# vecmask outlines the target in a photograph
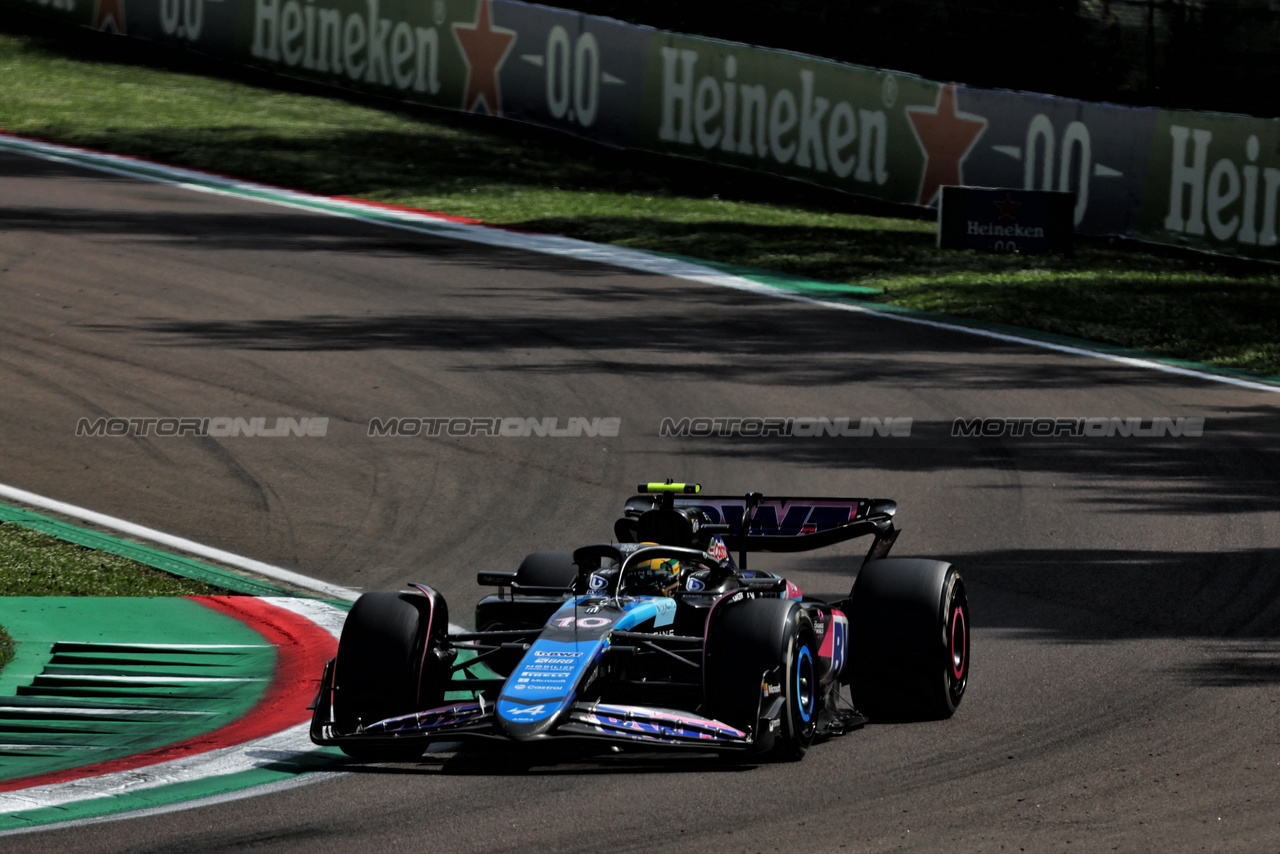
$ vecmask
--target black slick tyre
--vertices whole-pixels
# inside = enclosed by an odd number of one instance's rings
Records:
[[[765,673],[778,672],[782,677],[772,690],[781,690],[785,698],[779,730],[764,758],[791,762],[803,757],[814,740],[818,715],[819,689],[816,666],[817,650],[812,621],[803,608],[792,600],[758,599],[722,606],[725,611],[713,615],[706,643],[704,682],[706,705],[713,717],[744,730],[756,730],[761,709],[762,679]]]
[[[447,631],[447,613],[442,599],[436,598],[434,614],[431,599],[418,593],[369,592],[359,597],[343,625],[334,672],[334,715],[337,732],[348,734],[382,720],[441,705],[448,673],[434,653],[441,639],[440,627]],[[364,745],[343,743],[340,749],[354,758],[372,761],[388,761],[417,758],[422,752],[422,747]]]
[[[965,583],[957,570],[946,562],[919,559],[887,559],[868,562],[860,571],[851,593],[850,626],[850,666],[846,671],[855,703],[874,718],[904,720],[930,720],[950,717],[962,701],[969,679],[971,625]]]
[[[577,568],[573,561],[572,552],[536,552],[528,555],[523,559],[516,572],[516,583],[522,586],[571,589],[577,577]]]

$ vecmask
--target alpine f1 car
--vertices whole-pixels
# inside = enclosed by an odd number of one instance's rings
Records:
[[[446,600],[428,585],[413,583],[411,592],[372,592],[361,595],[346,618],[336,657],[325,666],[311,726],[311,740],[365,760],[413,759],[436,741],[571,742],[695,749],[787,760],[800,759],[815,740],[845,734],[877,715],[916,719],[949,717],[963,699],[969,675],[970,620],[964,581],[950,564],[935,560],[886,558],[899,533],[893,524],[896,502],[884,499],[702,496],[698,484],[642,484],[615,525],[614,541],[565,552],[531,553],[514,572],[479,572],[478,583],[499,589],[476,606],[475,631],[451,631]],[[830,601],[808,597],[784,577],[746,568],[750,553],[798,552],[827,546],[865,535],[874,538],[847,596]]]

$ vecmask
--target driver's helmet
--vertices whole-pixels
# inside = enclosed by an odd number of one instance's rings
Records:
[[[640,563],[628,573],[627,584],[627,592],[636,595],[661,596],[670,597],[679,589],[681,567],[679,561],[673,558],[666,559],[654,559]]]

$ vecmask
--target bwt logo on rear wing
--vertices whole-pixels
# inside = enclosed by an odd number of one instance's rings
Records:
[[[877,536],[869,560],[885,556],[898,533],[892,525],[897,502],[878,498],[827,498],[792,497],[766,498],[757,494],[744,496],[674,495],[673,508],[680,511],[699,510],[710,524],[727,526],[728,530],[719,532],[727,548],[734,551],[759,552],[790,552],[817,549],[869,534]],[[641,493],[628,500],[624,513],[634,516],[657,505],[655,496]]]

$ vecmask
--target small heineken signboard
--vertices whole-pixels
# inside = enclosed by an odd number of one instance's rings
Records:
[[[954,249],[978,249],[992,252],[1013,253],[1071,252],[1073,243],[1075,194],[1066,192],[945,186],[942,191],[939,213],[938,247]]]

